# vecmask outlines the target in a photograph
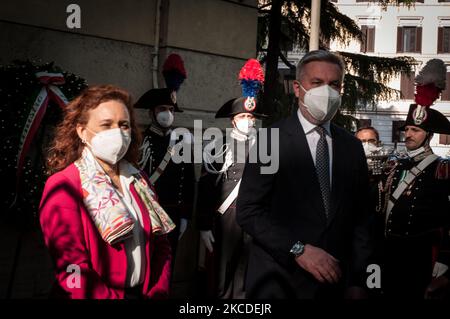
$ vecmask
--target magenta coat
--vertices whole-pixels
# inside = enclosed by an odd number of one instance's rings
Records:
[[[112,246],[105,242],[100,235],[83,203],[81,183],[79,172],[75,165],[72,164],[65,169],[53,175],[47,180],[40,205],[40,221],[45,241],[54,262],[58,289],[64,291],[63,297],[81,299],[88,298],[101,299],[108,298],[115,299],[124,297],[124,291],[127,269],[127,259],[123,243],[119,243]],[[142,296],[149,298],[168,298],[170,279],[171,250],[166,236],[156,236],[152,234],[149,214],[144,204],[137,195],[133,185],[129,189],[139,205],[142,212],[146,242],[145,250],[146,266],[144,273],[145,278],[142,290]],[[74,267],[69,265],[77,265],[81,271],[79,286],[74,276]]]

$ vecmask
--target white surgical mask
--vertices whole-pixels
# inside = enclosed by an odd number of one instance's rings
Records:
[[[170,127],[172,125],[174,118],[174,116],[172,112],[170,111],[162,111],[164,112],[159,112],[156,117],[157,122],[158,122],[161,127],[166,128]]]
[[[255,125],[255,121],[251,119],[245,118],[246,119],[242,119],[235,121],[236,128],[242,133],[245,134],[249,134],[254,127]]]
[[[90,147],[93,154],[100,159],[110,164],[114,165],[124,157],[128,150],[131,141],[131,137],[130,133],[123,130],[119,128],[115,128],[95,133],[88,129],[90,131],[95,135],[92,139],[88,146]]]
[[[341,97],[339,93],[328,85],[324,85],[306,90],[300,83],[300,86],[303,90],[305,92],[303,105],[305,106],[307,110],[314,119],[322,123],[326,122],[332,119],[341,105]]]
[[[366,156],[372,155],[375,152],[379,152],[377,151],[381,150],[381,147],[378,147],[371,143],[367,142],[362,142],[364,150]]]

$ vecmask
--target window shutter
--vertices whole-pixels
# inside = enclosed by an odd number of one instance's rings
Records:
[[[439,137],[439,144],[445,145],[449,145],[450,143],[450,135],[442,134],[440,134]]]
[[[450,72],[447,72],[446,75],[446,87],[444,91],[443,91],[441,96],[441,100],[446,101],[450,101]]]
[[[399,53],[403,52],[403,29],[402,27],[398,27],[397,30],[397,52]]]
[[[360,51],[361,52],[365,53],[367,50],[367,27],[366,25],[362,25],[361,28],[362,36],[362,40],[361,44]]]
[[[415,88],[414,83],[415,79],[414,81],[415,76],[414,72],[409,73],[411,74],[403,73],[401,75],[401,80],[400,87],[401,95],[401,99],[406,99],[411,100],[409,99],[414,99]]]
[[[421,53],[422,49],[422,27],[417,27],[416,30],[416,44],[415,49],[416,47],[416,52]]]
[[[368,28],[367,36],[368,40],[367,49],[368,52],[374,52],[375,33],[375,27],[370,27],[372,28]]]
[[[443,40],[444,42],[443,35],[444,31],[443,27],[438,27],[438,31],[437,46],[437,53],[443,53]]]

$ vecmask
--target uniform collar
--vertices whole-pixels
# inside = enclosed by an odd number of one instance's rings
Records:
[[[172,129],[170,129],[166,131],[164,131],[159,127],[156,124],[152,123],[149,127],[149,131],[150,131],[162,137],[165,136],[169,135],[172,131]]]

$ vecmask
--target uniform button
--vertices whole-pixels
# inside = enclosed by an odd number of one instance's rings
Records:
[[[408,221],[408,225],[412,224],[411,223],[411,221]]]
[[[183,170],[184,170],[184,167],[180,168]]]
[[[415,208],[415,206],[413,205],[411,205],[411,208]]]
[[[392,220],[389,220],[388,223],[391,224],[392,222]]]
[[[415,200],[416,198],[417,197],[412,198]]]
[[[405,235],[409,235],[409,232],[406,232]]]
[[[181,204],[181,200],[180,201],[179,199],[178,204]]]

